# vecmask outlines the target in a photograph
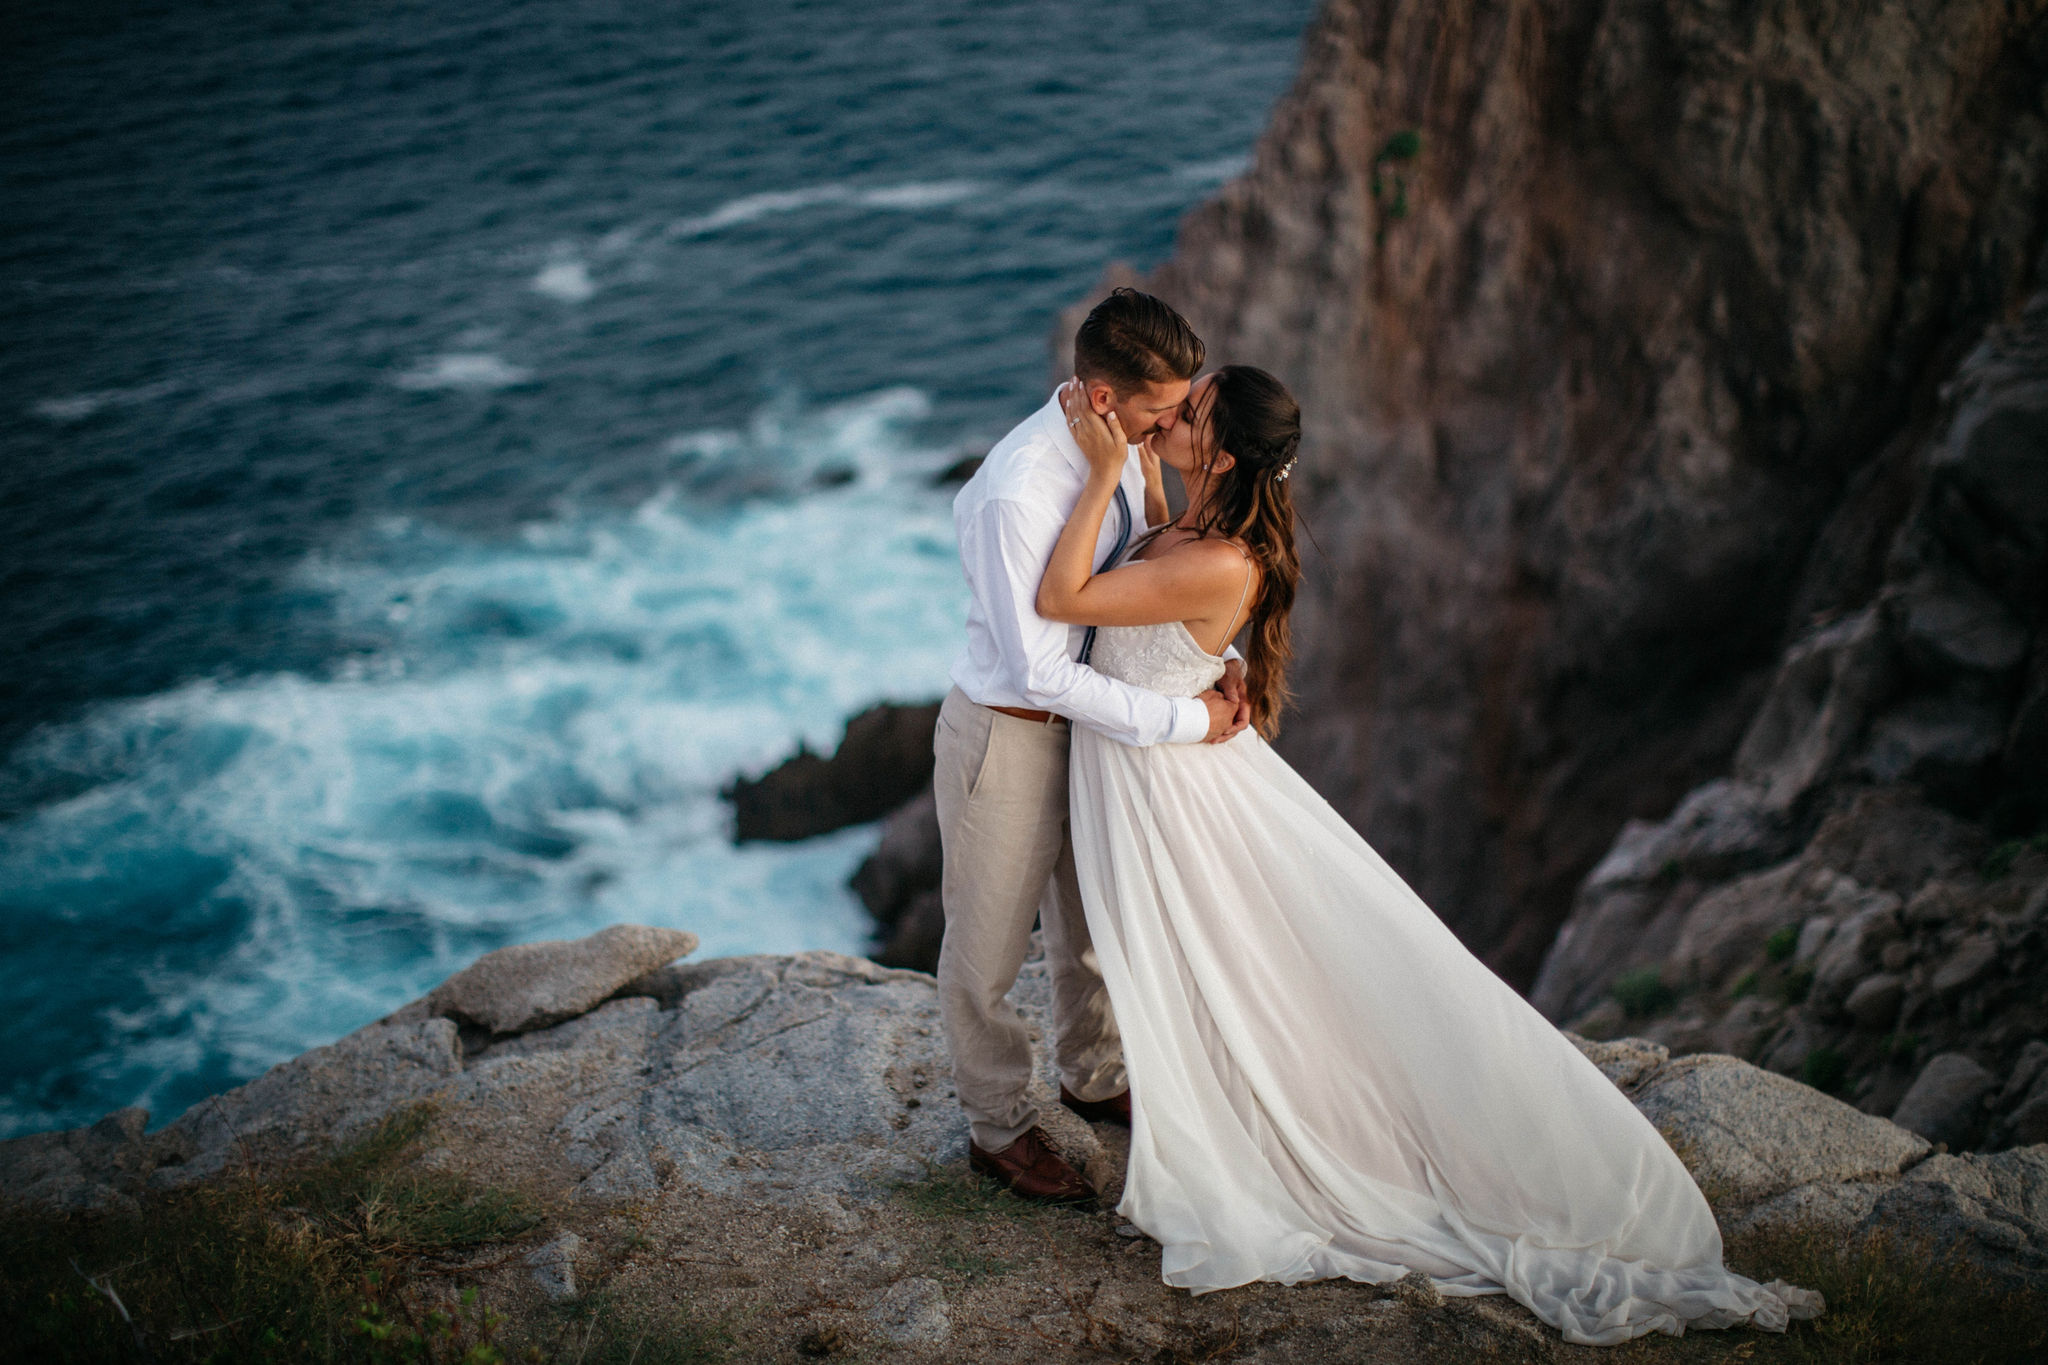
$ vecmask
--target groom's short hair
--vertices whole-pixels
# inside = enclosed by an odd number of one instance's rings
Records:
[[[1089,313],[1077,332],[1074,344],[1075,374],[1081,379],[1106,381],[1121,398],[1149,384],[1192,379],[1202,366],[1206,347],[1182,315],[1159,298],[1127,287],[1118,287]]]

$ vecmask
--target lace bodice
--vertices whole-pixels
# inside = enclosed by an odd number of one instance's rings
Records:
[[[1213,687],[1225,670],[1224,658],[1203,651],[1180,621],[1149,625],[1099,627],[1089,664],[1099,673],[1169,696],[1194,696]]]

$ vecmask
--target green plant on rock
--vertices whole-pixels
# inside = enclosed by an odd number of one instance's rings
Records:
[[[1765,941],[1764,950],[1767,960],[1773,963],[1781,963],[1791,957],[1797,946],[1801,931],[1797,925],[1785,925],[1773,932]]]
[[[1801,1079],[1807,1084],[1825,1093],[1833,1093],[1838,1090],[1846,1076],[1848,1065],[1847,1056],[1829,1045],[1822,1045],[1810,1050],[1801,1065]]]
[[[1375,242],[1383,240],[1387,223],[1405,218],[1409,213],[1408,180],[1402,166],[1418,159],[1422,148],[1419,130],[1410,129],[1398,132],[1387,139],[1373,159],[1370,175],[1370,192],[1379,216]]]
[[[1810,992],[1814,977],[1814,970],[1810,964],[1799,964],[1786,971],[1777,984],[1777,993],[1782,1002],[1788,1005],[1802,1004]]]
[[[1676,1001],[1676,994],[1662,979],[1658,968],[1650,967],[1627,973],[1615,979],[1609,993],[1621,1006],[1625,1015],[1631,1019],[1646,1018],[1668,1009]]]
[[[1759,983],[1759,973],[1753,969],[1744,972],[1731,986],[1729,992],[1730,998],[1739,1000],[1755,993]]]
[[[2025,838],[2007,840],[1994,847],[1985,858],[1980,870],[1984,880],[1997,880],[2008,874],[2021,855],[2030,850],[2048,852],[2048,831],[2044,831]]]
[[[462,1289],[455,1312],[434,1309],[419,1317],[392,1311],[380,1272],[372,1271],[365,1275],[364,1298],[351,1330],[363,1339],[371,1362],[421,1362],[428,1365],[504,1365],[506,1355],[494,1337],[504,1318],[496,1310],[480,1305],[474,1286]]]

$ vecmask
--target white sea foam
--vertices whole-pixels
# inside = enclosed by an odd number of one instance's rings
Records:
[[[26,904],[77,905],[117,917],[128,900],[175,900],[180,923],[221,924],[227,940],[191,969],[148,968],[143,991],[104,1024],[90,1104],[149,1103],[202,1073],[246,1076],[388,1011],[497,943],[581,935],[617,921],[677,926],[700,934],[703,955],[822,948],[861,952],[870,925],[844,883],[875,838],[869,827],[795,845],[733,846],[721,787],[735,772],[764,770],[801,741],[829,751],[847,715],[878,699],[940,694],[966,608],[945,494],[927,485],[945,451],[909,444],[905,427],[928,409],[923,395],[901,388],[820,412],[778,405],[743,430],[677,439],[678,467],[754,463],[791,482],[824,463],[854,468],[858,478],[797,498],[708,507],[671,488],[627,510],[564,512],[487,543],[398,515],[366,528],[363,544],[306,561],[302,586],[329,599],[348,634],[385,644],[335,676],[196,681],[145,699],[101,704],[19,756],[38,770],[83,774],[82,791],[0,825],[0,875]],[[0,1116],[0,1135],[49,1122],[40,1114]]]
[[[567,303],[578,303],[586,301],[596,293],[596,287],[585,264],[579,260],[565,258],[552,261],[538,272],[532,280],[532,287],[535,291]]]
[[[398,375],[393,382],[402,388],[421,391],[442,390],[483,390],[507,388],[525,384],[534,377],[530,370],[510,363],[495,354],[479,352],[459,352],[435,356]]]
[[[726,202],[707,214],[678,221],[670,226],[666,235],[675,238],[703,236],[774,214],[787,213],[827,203],[844,202],[852,193],[847,186],[829,184],[806,189],[753,194]]]
[[[952,180],[939,182],[906,184],[861,191],[856,201],[868,207],[903,210],[914,210],[957,203],[975,197],[986,189],[978,182],[967,180]]]
[[[664,234],[671,238],[688,238],[708,235],[776,214],[790,213],[831,204],[851,204],[876,209],[911,211],[957,203],[981,193],[986,188],[976,181],[950,180],[864,188],[838,183],[749,195],[726,202],[709,213],[672,223]]]
[[[1174,168],[1173,174],[1176,179],[1188,184],[1207,185],[1220,184],[1243,175],[1250,168],[1250,158],[1242,155],[1233,155],[1184,164]]]
[[[186,385],[181,380],[166,380],[140,386],[101,390],[39,401],[31,406],[33,413],[51,421],[68,423],[86,419],[103,410],[138,406],[159,400],[181,391]]]

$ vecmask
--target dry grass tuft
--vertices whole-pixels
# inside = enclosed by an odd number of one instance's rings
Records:
[[[622,1322],[599,1301],[573,1303],[516,1353],[503,1339],[504,1315],[460,1281],[463,1261],[485,1246],[517,1239],[541,1222],[541,1204],[527,1193],[484,1186],[459,1176],[417,1168],[406,1157],[434,1123],[431,1105],[397,1111],[359,1141],[320,1160],[261,1175],[233,1175],[184,1190],[149,1195],[134,1208],[64,1213],[11,1208],[0,1220],[0,1358],[63,1365],[105,1362],[410,1362],[491,1365],[511,1359],[664,1362],[707,1361],[703,1334],[684,1325]]]
[[[2011,1365],[2048,1360],[2048,1297],[1990,1284],[1952,1248],[1945,1251],[1927,1242],[1881,1234],[1846,1242],[1839,1234],[1821,1230],[1780,1230],[1743,1237],[1728,1247],[1728,1263],[1757,1279],[1781,1278],[1825,1294],[1827,1311],[1811,1323],[1797,1324],[1764,1359],[1839,1362],[1843,1365]]]

